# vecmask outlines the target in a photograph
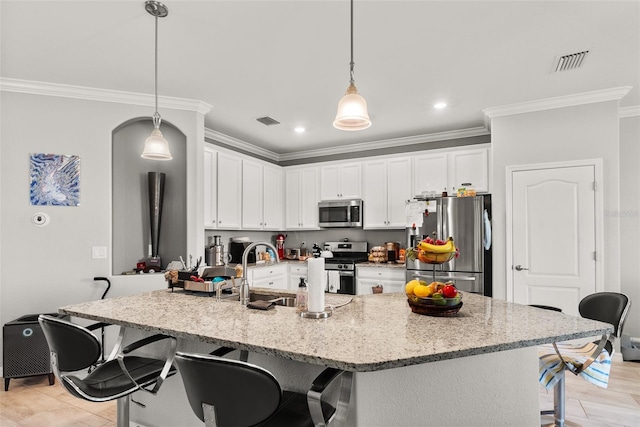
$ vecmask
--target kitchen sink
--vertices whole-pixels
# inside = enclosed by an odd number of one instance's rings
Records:
[[[264,294],[250,293],[250,302],[257,301],[268,301],[272,302],[277,305],[289,307],[296,307],[296,298],[289,296],[283,296]]]

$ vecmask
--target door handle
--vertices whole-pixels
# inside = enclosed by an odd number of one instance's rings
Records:
[[[515,268],[515,270],[520,271],[525,270],[529,270],[529,268],[523,267],[521,265],[517,265],[513,268]]]

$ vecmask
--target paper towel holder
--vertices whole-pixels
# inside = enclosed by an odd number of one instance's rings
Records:
[[[327,318],[331,316],[333,310],[329,307],[328,307],[323,311],[319,312],[315,312],[305,311],[301,312],[300,315],[303,318],[320,319]]]

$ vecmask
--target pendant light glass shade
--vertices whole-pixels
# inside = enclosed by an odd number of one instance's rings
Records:
[[[333,124],[334,127],[341,130],[354,131],[368,129],[371,125],[371,121],[368,115],[366,101],[357,91],[355,85],[351,83],[346,92],[339,102],[337,114]]]
[[[159,126],[155,126],[149,137],[145,141],[144,149],[141,157],[145,159],[156,160],[171,160],[172,158],[170,152],[168,143],[161,133]]]
[[[333,123],[334,127],[340,130],[353,131],[363,130],[369,128],[372,124],[368,114],[366,100],[358,92],[354,82],[353,25],[353,0],[350,1],[350,17],[351,21],[350,30],[351,51],[350,72],[350,84],[345,94],[338,103],[338,109],[336,117]]]
[[[168,16],[168,8],[163,4],[154,0],[147,0],[145,4],[145,10],[150,14],[155,17],[155,112],[153,116],[153,120],[154,128],[150,135],[145,141],[143,153],[141,155],[142,158],[152,160],[172,160],[167,140],[163,136],[160,130],[161,117],[158,111],[158,92],[157,88],[158,74],[158,18]]]

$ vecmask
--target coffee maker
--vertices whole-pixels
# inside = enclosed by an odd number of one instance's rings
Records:
[[[230,258],[230,262],[236,264],[242,263],[242,256],[246,247],[247,247],[253,242],[235,242],[231,241],[229,245],[229,252],[231,256]],[[256,261],[255,248],[249,252],[247,259],[247,263],[255,263]]]

